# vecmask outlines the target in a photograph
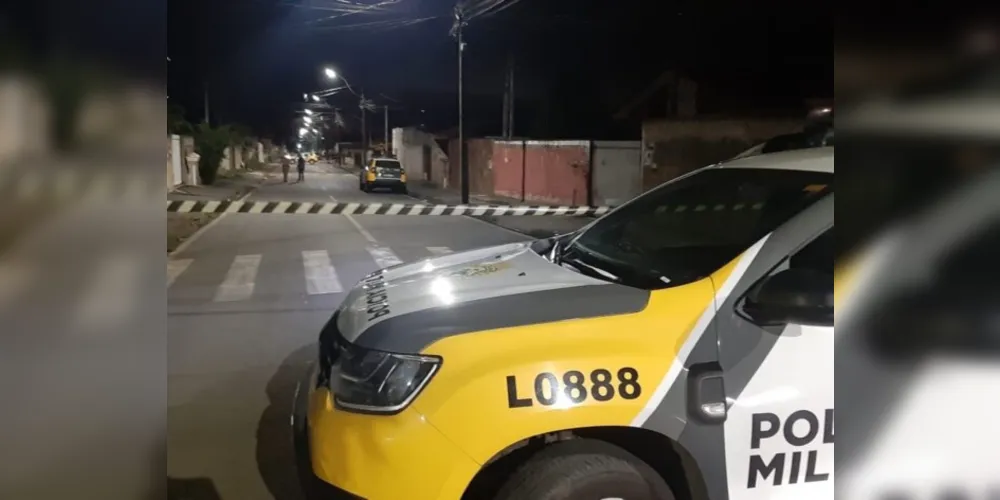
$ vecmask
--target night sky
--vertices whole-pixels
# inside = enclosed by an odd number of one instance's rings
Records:
[[[505,61],[510,54],[516,60],[516,135],[593,138],[639,138],[635,124],[616,123],[610,116],[667,69],[689,73],[704,89],[701,96],[726,96],[715,108],[795,108],[803,98],[832,97],[833,12],[828,3],[802,2],[583,0],[465,0],[472,7],[493,5],[496,11],[471,19],[465,31],[466,124],[470,135],[500,134]],[[424,125],[431,130],[445,130],[457,125],[457,65],[455,40],[449,36],[455,0],[385,0],[378,9],[344,15],[345,4],[371,5],[379,0],[169,0],[168,7],[169,102],[183,106],[191,122],[202,117],[203,82],[208,81],[213,121],[243,123],[259,134],[282,140],[292,131],[291,120],[304,92],[328,88],[320,68],[331,65],[369,95],[385,94],[392,105],[391,126]],[[350,108],[358,102],[347,93],[330,98],[334,105]],[[372,126],[380,137],[381,119]]]

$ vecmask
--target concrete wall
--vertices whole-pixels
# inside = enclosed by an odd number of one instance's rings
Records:
[[[576,140],[543,141],[521,140],[472,139],[467,141],[470,181],[470,193],[538,203],[562,205],[584,205],[590,203],[618,205],[641,193],[640,145],[638,141],[598,141]],[[461,180],[458,162],[458,142],[453,140],[450,144],[451,161],[447,182],[452,189],[461,189]]]
[[[167,188],[169,190],[183,183],[184,179],[184,161],[182,153],[181,141],[181,137],[177,135],[168,135],[167,148],[168,152],[167,159]]]
[[[443,187],[448,187],[448,169],[449,161],[448,156],[437,143],[433,135],[415,128],[408,127],[393,129],[393,154],[398,158],[405,168],[410,179],[428,181]]]
[[[593,151],[593,203],[597,205],[619,205],[642,193],[642,158],[640,141],[594,141],[592,145]]]
[[[21,158],[46,153],[49,147],[49,106],[36,82],[29,78],[12,75],[0,80],[0,166],[17,162]]]
[[[642,173],[642,188],[647,190],[692,170],[730,158],[771,137],[801,130],[805,122],[801,119],[761,118],[729,118],[699,117],[650,120],[645,122],[642,127],[643,166]]]

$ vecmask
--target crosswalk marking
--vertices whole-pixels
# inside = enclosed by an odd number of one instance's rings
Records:
[[[261,255],[240,255],[235,258],[232,264],[223,283],[219,287],[214,299],[215,302],[227,302],[243,300],[249,298],[253,294],[255,278],[261,261]]]
[[[335,269],[331,263],[330,256],[326,250],[317,250],[315,251],[303,251],[302,255],[305,272],[307,292],[310,295],[337,293],[342,292],[343,290]]]
[[[436,256],[446,255],[452,253],[452,250],[448,247],[426,247],[428,251],[432,254]]]
[[[188,268],[193,261],[193,259],[169,259],[167,267],[167,287],[169,288],[177,278],[181,274]]]
[[[300,283],[305,282],[305,293],[310,296],[342,293],[350,287],[343,283],[334,258],[328,250],[300,250],[303,273]],[[254,294],[263,254],[239,255],[234,257],[222,282],[216,285],[213,302],[236,302],[250,299]],[[366,247],[366,251],[380,269],[395,266],[403,262],[390,247],[373,244]],[[167,268],[167,288],[173,287],[181,275],[188,273],[194,263],[194,258],[168,259]],[[425,256],[442,256],[454,253],[452,248],[445,246],[427,246]],[[5,286],[10,281],[5,274],[6,271],[0,268],[0,303],[4,296]],[[302,293],[300,289],[293,293]]]
[[[388,267],[400,264],[402,262],[389,248],[377,246],[370,246],[366,248],[368,252],[372,257],[380,268]]]

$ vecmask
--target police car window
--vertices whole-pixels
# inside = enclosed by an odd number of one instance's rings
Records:
[[[929,264],[929,279],[921,281],[919,286],[895,290],[888,296],[880,299],[878,305],[860,322],[867,334],[865,338],[877,356],[889,359],[904,359],[916,356],[944,354],[966,357],[989,357],[995,359],[1000,353],[1000,321],[997,321],[996,304],[1000,303],[1000,289],[995,285],[1000,277],[1000,268],[995,264],[1000,248],[1000,219],[950,248],[947,253]]]
[[[377,160],[374,165],[378,168],[384,168],[397,169],[401,168],[401,164],[397,161],[389,160]]]
[[[800,269],[806,269],[823,273],[832,276],[834,273],[834,248],[833,227],[816,238],[801,249],[793,254],[789,259],[789,268]]]
[[[772,231],[797,213],[832,191],[833,174],[771,169],[721,169],[709,169],[657,188],[601,220],[578,238],[575,242],[599,262],[590,264],[612,268],[607,270],[621,277],[624,284],[650,289],[682,285],[705,277],[737,256],[757,240]]]

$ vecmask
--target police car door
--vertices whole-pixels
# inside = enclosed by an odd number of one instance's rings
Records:
[[[714,406],[719,424],[724,427],[725,464],[729,500],[833,498],[834,429],[833,308],[833,194],[778,228],[763,244],[744,275],[723,304],[718,304],[717,327],[719,355],[718,371],[727,403]],[[695,406],[696,411],[712,411],[712,404]],[[711,379],[702,378],[697,384],[710,386]]]

